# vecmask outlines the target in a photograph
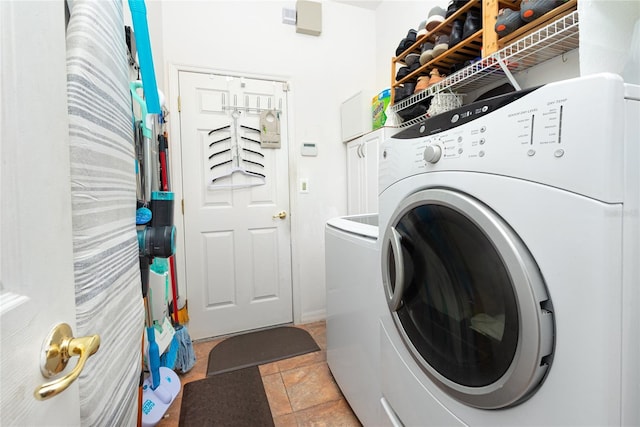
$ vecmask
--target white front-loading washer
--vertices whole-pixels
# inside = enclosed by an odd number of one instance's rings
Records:
[[[383,143],[380,150],[380,218],[382,282],[388,307],[380,321],[382,407],[388,424],[413,426],[446,425],[640,425],[640,303],[639,244],[640,154],[639,143],[640,88],[626,84],[614,74],[599,74],[555,83],[482,101],[438,116],[400,132]]]

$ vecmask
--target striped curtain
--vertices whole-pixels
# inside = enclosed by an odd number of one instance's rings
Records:
[[[138,385],[141,366],[141,341],[144,324],[144,311],[142,299],[135,223],[136,187],[130,93],[128,89],[128,67],[123,20],[122,1],[74,0],[71,4],[67,33],[67,60],[73,226],[73,240],[78,336],[98,333],[101,338],[101,349],[88,361],[79,379],[82,426],[131,426],[136,424],[138,407]]]

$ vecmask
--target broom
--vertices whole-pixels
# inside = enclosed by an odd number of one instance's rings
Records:
[[[174,370],[181,373],[186,373],[192,369],[196,362],[196,358],[191,339],[185,325],[181,325],[179,315],[177,291],[177,282],[176,280],[174,254],[169,259],[169,269],[172,287],[173,313],[173,324],[175,331],[173,339],[167,354],[167,362],[172,362],[175,355],[175,361]],[[161,175],[160,180],[163,189],[169,190],[169,177],[167,157],[168,145],[168,141],[166,132],[158,137],[159,147],[159,158]]]

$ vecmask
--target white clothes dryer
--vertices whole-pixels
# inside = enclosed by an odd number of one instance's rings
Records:
[[[400,132],[383,143],[380,150],[380,217],[382,281],[389,310],[380,318],[382,407],[388,424],[413,426],[468,425],[504,426],[523,425],[640,425],[640,276],[639,272],[640,152],[639,144],[640,87],[625,84],[618,75],[600,74],[550,84],[478,102],[438,116]]]

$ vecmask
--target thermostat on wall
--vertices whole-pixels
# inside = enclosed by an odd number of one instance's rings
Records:
[[[307,142],[302,144],[301,153],[302,156],[317,156],[317,147],[316,143]]]

